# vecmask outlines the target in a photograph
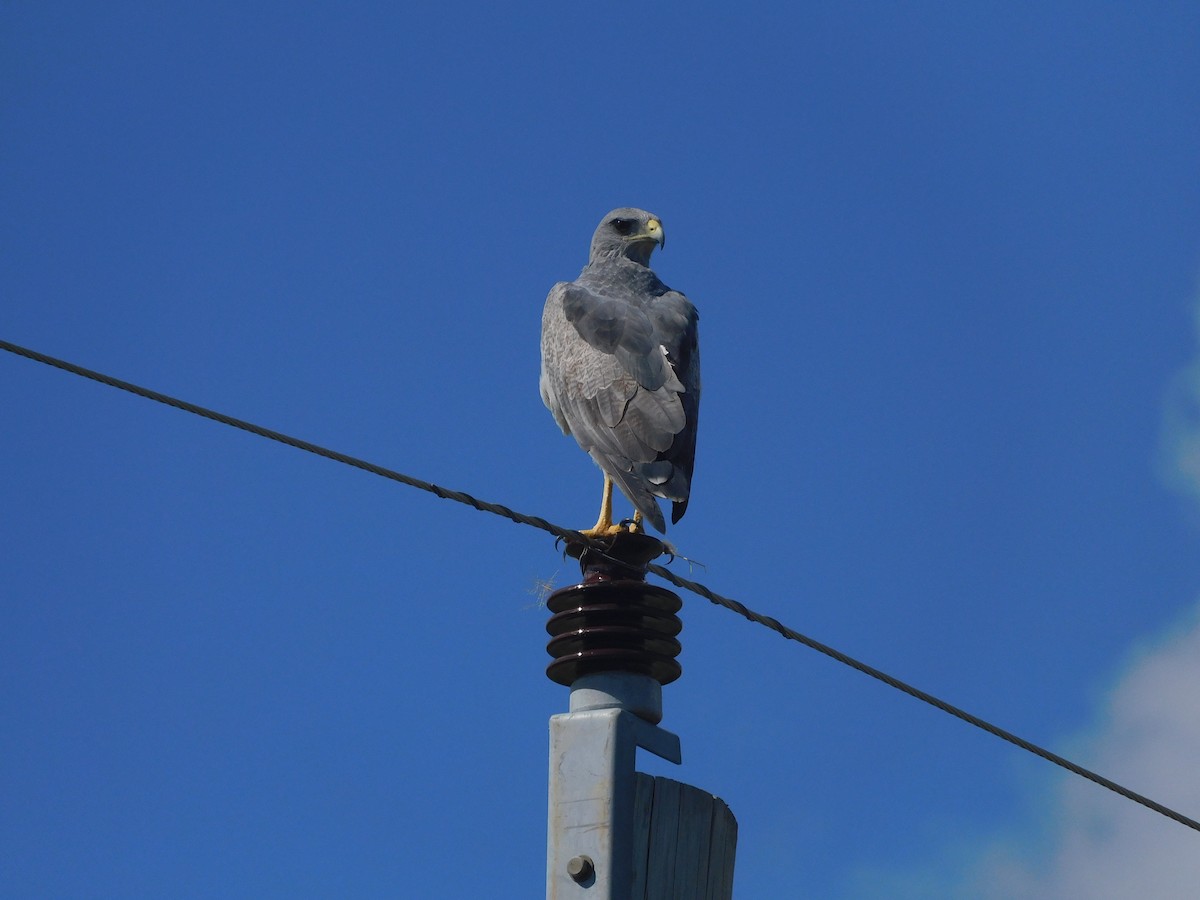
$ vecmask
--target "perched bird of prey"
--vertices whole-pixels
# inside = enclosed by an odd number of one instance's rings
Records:
[[[622,529],[612,521],[612,490],[614,482],[635,507],[634,528],[640,530],[643,517],[660,532],[665,532],[665,522],[656,497],[672,501],[672,523],[678,522],[687,508],[694,460],[700,390],[700,372],[696,309],[684,295],[667,287],[648,266],[653,249],[666,243],[660,219],[644,210],[620,207],[604,217],[593,235],[588,263],[576,281],[556,283],[548,294],[542,321],[541,397],[566,435],[570,434],[604,471],[605,481],[599,521],[586,535],[604,537]]]

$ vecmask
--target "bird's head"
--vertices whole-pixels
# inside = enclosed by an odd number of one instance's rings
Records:
[[[590,263],[622,256],[644,266],[648,265],[651,254],[656,246],[665,246],[665,237],[661,221],[657,216],[643,210],[634,208],[619,208],[607,213],[595,231],[591,244]]]

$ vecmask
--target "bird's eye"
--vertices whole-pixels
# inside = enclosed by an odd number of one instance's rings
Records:
[[[619,234],[625,236],[629,235],[632,231],[635,224],[634,220],[625,218],[614,218],[610,223],[614,229]]]

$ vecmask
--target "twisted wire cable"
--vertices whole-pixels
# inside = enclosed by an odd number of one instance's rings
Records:
[[[603,549],[579,532],[561,527],[542,518],[521,513],[506,506],[482,500],[464,492],[454,490],[215,411],[0,339],[0,348],[14,354],[255,435],[341,463],[513,521],[536,528],[569,542],[585,543],[603,553]],[[650,564],[648,571],[679,587],[775,632],[784,638],[801,644],[1043,759],[1200,833],[1199,822],[941,699],[797,631],[732,599],[719,594],[699,583],[684,578],[657,564]]]

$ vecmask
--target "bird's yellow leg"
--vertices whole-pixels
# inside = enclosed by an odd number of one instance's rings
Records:
[[[582,531],[581,534],[588,537],[605,537],[613,535],[621,530],[620,526],[612,524],[612,510],[613,482],[606,472],[605,474],[602,501],[599,517],[596,524],[593,528]]]
[[[630,532],[636,533],[645,534],[645,528],[643,522],[643,514],[639,511],[634,511],[633,524]]]

